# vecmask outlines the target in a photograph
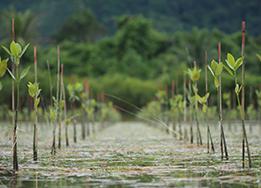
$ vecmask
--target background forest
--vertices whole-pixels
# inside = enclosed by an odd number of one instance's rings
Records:
[[[221,41],[223,59],[228,51],[240,57],[241,31],[241,20],[245,19],[247,23],[246,55],[245,59],[247,72],[246,78],[248,95],[247,102],[255,98],[254,91],[261,86],[261,65],[258,61],[257,53],[261,53],[261,37],[260,33],[261,25],[261,1],[257,0],[246,1],[242,0],[234,0],[228,1],[224,0],[216,1],[200,0],[196,1],[188,0],[99,0],[78,0],[74,1],[64,0],[55,1],[49,0],[25,0],[21,1],[15,0],[1,0],[0,5],[0,41],[3,46],[11,41],[11,17],[15,17],[16,23],[16,32],[17,40],[23,44],[30,42],[31,46],[22,61],[27,65],[31,65],[33,61],[33,45],[39,46],[39,80],[44,96],[49,96],[46,61],[50,62],[52,72],[56,71],[56,45],[61,46],[61,58],[65,68],[66,83],[87,79],[90,83],[93,97],[104,91],[117,105],[132,111],[136,110],[129,105],[110,96],[114,95],[126,100],[131,103],[141,107],[155,97],[156,91],[170,85],[174,79],[178,91],[182,92],[183,74],[187,67],[191,67],[194,60],[201,66],[205,63],[205,52],[208,52],[208,63],[213,58],[217,59],[217,42]],[[10,91],[7,87],[10,79],[5,78],[1,85],[1,93],[0,104],[10,105]],[[28,98],[25,88],[22,92],[22,105],[27,105]],[[224,87],[233,89],[233,84],[224,76]],[[47,105],[43,98],[41,106]],[[204,87],[203,80],[198,87]],[[0,54],[4,57],[3,49]],[[211,86],[210,90],[214,90],[214,86]],[[28,80],[33,79],[28,76]],[[21,84],[26,84],[26,80]]]

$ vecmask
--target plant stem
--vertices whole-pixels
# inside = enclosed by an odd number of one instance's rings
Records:
[[[15,88],[17,83],[13,80],[12,81],[12,122],[14,126],[13,131],[13,169],[14,171],[18,171],[19,169],[18,164],[17,147],[17,119],[18,113],[15,106]],[[14,42],[15,38],[15,21],[13,17],[12,20],[12,24],[11,22],[12,28],[11,27],[12,32],[12,39]],[[12,72],[13,74],[16,72],[15,68],[16,70],[15,62],[13,62],[12,65]]]
[[[58,119],[57,117],[58,121],[58,149],[61,149],[61,120],[62,122],[61,117],[61,106],[60,108],[62,97],[61,80],[61,72],[60,55],[60,49],[61,48],[57,47],[58,64],[58,94],[57,98],[58,102],[58,114],[57,112]]]
[[[186,97],[187,93],[186,82],[186,75],[184,72],[183,85],[183,93],[184,107],[183,121],[186,122],[187,122],[187,102],[186,99],[187,101]]]
[[[203,144],[202,141],[201,132],[199,127],[198,112],[198,102],[195,98],[195,102],[194,106],[195,110],[194,114],[195,112],[195,117],[197,129],[197,143],[198,145],[202,145]],[[197,96],[198,95],[197,86],[197,82],[194,83],[194,88],[196,88],[192,90],[194,90],[194,96]],[[195,60],[194,63],[194,67],[197,67],[196,62]]]
[[[193,105],[191,103],[191,100],[189,106],[190,116],[190,143],[193,144]],[[189,95],[190,101],[191,99],[192,94],[190,93],[192,93],[191,89],[192,91],[191,86],[191,82],[189,79]]]
[[[34,105],[35,117],[34,127],[33,138],[33,160],[36,161],[37,161],[37,144],[38,146],[37,139],[37,127],[38,119],[37,114],[38,116],[37,111],[37,106]],[[35,46],[34,49],[34,63],[35,79],[35,83],[37,83],[37,50]],[[36,101],[38,96],[35,96],[34,99],[34,101]]]
[[[17,134],[18,118],[19,101],[19,79],[18,81],[19,77],[19,67],[17,62],[16,65],[16,69],[15,67],[16,77],[16,101],[15,114],[14,123],[13,140],[13,169],[16,171],[18,171],[19,167],[18,169],[18,165],[17,148]]]

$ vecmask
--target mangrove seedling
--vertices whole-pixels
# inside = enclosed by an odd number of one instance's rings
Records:
[[[198,69],[196,65],[195,64],[193,69],[188,69],[188,74],[192,82],[192,86],[194,95],[194,97],[198,95],[197,81],[201,78],[200,77],[201,69]],[[197,130],[197,144],[203,145],[202,140],[201,132],[199,127],[198,112],[198,102],[199,101],[195,100],[190,101],[194,103],[194,114],[196,122]]]
[[[245,111],[243,108],[242,104],[242,100],[240,100],[240,92],[242,91],[243,85],[241,82],[241,86],[238,82],[238,79],[237,70],[242,66],[244,62],[244,58],[242,57],[237,58],[239,59],[235,59],[233,55],[229,53],[228,52],[226,62],[227,66],[224,66],[227,71],[234,81],[235,87],[234,91],[236,95],[237,101],[238,106],[240,114],[242,125],[242,166],[244,169],[245,165],[245,146],[247,150],[248,160],[248,164],[250,169],[251,167],[251,158],[247,135],[245,125]]]
[[[217,62],[214,60],[212,60],[210,66],[208,66],[208,68],[212,75],[214,80],[214,84],[217,91],[218,101],[219,117],[220,135],[220,140],[221,156],[221,160],[223,160],[224,156],[224,154],[227,161],[228,159],[228,153],[226,141],[224,132],[223,123],[222,101],[222,84],[221,75],[223,71],[223,64],[221,61],[221,43],[218,43],[218,62]]]
[[[30,96],[33,100],[34,118],[34,123],[33,130],[34,128],[33,135],[33,160],[36,161],[37,161],[37,153],[38,147],[37,149],[38,142],[37,144],[38,134],[37,128],[38,120],[38,108],[40,101],[40,95],[41,89],[39,88],[39,84],[37,80],[37,49],[38,48],[34,47],[34,69],[35,79],[34,83],[29,82],[27,85],[28,87],[28,92]]]
[[[181,122],[182,114],[184,106],[183,96],[178,94],[174,98],[170,99],[171,113],[175,118],[177,118],[178,125],[179,129],[179,139],[182,140],[182,134],[183,136],[182,131]]]
[[[20,82],[27,74],[29,70],[29,67],[21,71],[20,70],[20,61],[22,57],[26,51],[29,46],[29,44],[27,44],[23,49],[22,46],[20,44],[14,41],[13,40],[10,44],[9,49],[3,46],[2,47],[9,55],[14,67],[14,75],[7,67],[7,70],[14,81],[15,83],[15,92],[16,96],[15,105],[14,127],[13,132],[13,147],[12,145],[13,151],[13,169],[14,171],[18,171],[18,165],[17,146],[17,135],[18,117],[19,103],[20,93],[19,95],[20,87]]]
[[[81,83],[78,82],[74,84],[68,84],[67,88],[69,95],[69,99],[71,107],[72,112],[73,111],[75,107],[76,104],[75,103],[80,101],[80,94],[83,90],[83,87]],[[77,141],[77,134],[76,123],[76,119],[71,120],[73,121],[73,138],[75,144]]]

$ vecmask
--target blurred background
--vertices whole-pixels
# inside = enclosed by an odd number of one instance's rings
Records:
[[[247,102],[256,101],[255,90],[261,87],[261,65],[256,54],[261,53],[261,0],[221,0],[217,1],[201,0],[73,0],[0,0],[0,43],[7,46],[11,39],[11,18],[15,17],[16,40],[23,44],[32,43],[22,62],[24,67],[33,63],[33,45],[39,46],[39,80],[44,96],[49,96],[46,61],[50,62],[54,80],[55,79],[56,63],[56,45],[61,46],[61,60],[65,68],[66,83],[88,80],[91,88],[92,96],[96,97],[100,92],[105,92],[106,96],[123,108],[132,111],[137,111],[132,106],[112,97],[117,96],[131,103],[141,107],[154,98],[157,91],[171,86],[172,80],[175,81],[176,93],[182,93],[184,71],[193,65],[194,59],[201,68],[206,63],[205,52],[209,63],[213,59],[217,59],[217,44],[220,40],[222,44],[222,61],[225,57],[227,52],[233,53],[236,57],[240,56],[241,42],[241,20],[246,20],[247,27],[246,50],[246,57]],[[2,108],[8,108],[11,103],[10,80],[7,75],[3,80],[0,101]],[[27,81],[22,82],[21,106],[29,105],[25,86]],[[233,93],[233,83],[224,75],[224,90]],[[211,78],[209,82],[211,91],[215,91]],[[204,81],[202,77],[199,87],[204,88]],[[4,51],[0,50],[1,57],[6,57]],[[33,80],[33,74],[28,76],[27,80]],[[42,100],[43,106],[47,104],[47,100]]]

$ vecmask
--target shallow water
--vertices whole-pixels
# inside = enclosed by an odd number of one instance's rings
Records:
[[[232,131],[226,130],[226,134],[228,141],[228,146],[230,157],[229,161],[221,161],[219,153],[218,142],[219,137],[218,131],[215,127],[211,127],[217,152],[214,154],[207,154],[206,146],[191,145],[184,141],[180,141],[162,131],[138,122],[122,122],[107,128],[85,140],[81,140],[79,135],[77,144],[72,143],[72,129],[70,126],[70,147],[66,148],[65,146],[59,151],[55,157],[50,156],[51,134],[51,128],[45,125],[41,126],[39,132],[39,162],[32,162],[32,148],[31,144],[32,138],[32,131],[30,125],[21,125],[18,133],[19,135],[18,142],[20,170],[16,176],[12,175],[11,170],[11,139],[6,139],[10,137],[11,126],[0,125],[0,187],[101,187],[210,187],[261,187],[261,147],[260,128],[254,125],[252,132],[249,132],[249,143],[250,141],[254,167],[250,170],[241,170],[240,127],[237,131],[233,126]],[[205,135],[204,127],[202,127],[202,135]],[[80,126],[78,127],[78,134],[80,133]]]

